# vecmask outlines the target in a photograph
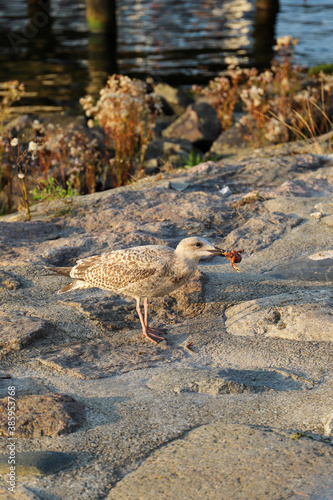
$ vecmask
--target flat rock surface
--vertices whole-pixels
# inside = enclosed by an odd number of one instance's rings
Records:
[[[17,311],[7,314],[0,312],[1,327],[0,336],[0,346],[2,349],[2,355],[13,350],[19,350],[35,341],[37,339],[42,337],[46,334],[47,326],[47,322],[35,316],[27,316],[23,313]]]
[[[226,327],[228,332],[234,335],[261,335],[286,338],[297,340],[322,341],[332,342],[333,332],[333,317],[332,312],[333,300],[332,293],[321,290],[312,293],[306,292],[301,293],[296,291],[292,294],[281,294],[250,301],[246,301],[226,309]]]
[[[16,498],[50,500],[124,498],[138,499],[295,498],[332,499],[333,382],[332,279],[333,176],[332,155],[315,155],[313,143],[298,143],[260,150],[217,162],[209,161],[186,170],[176,169],[134,182],[125,187],[74,198],[70,204],[57,200],[32,206],[32,222],[24,223],[24,212],[0,218],[0,344],[1,348],[0,395],[2,399],[1,428],[6,429],[0,442],[2,479],[8,472],[8,443],[6,422],[9,394],[15,403]],[[167,328],[166,340],[155,346],[142,336],[134,301],[96,289],[76,290],[68,294],[56,295],[69,279],[49,272],[48,266],[72,266],[78,259],[129,246],[149,244],[165,244],[175,247],[182,238],[198,234],[225,250],[244,249],[237,274],[223,257],[200,262],[198,273],[190,283],[169,296],[150,301],[150,326]],[[0,498],[11,495],[2,480]]]
[[[328,490],[331,484],[331,472],[333,464],[333,447],[304,438],[295,440],[292,435],[286,436],[268,430],[240,425],[216,423],[200,427],[190,432],[182,438],[156,451],[136,470],[126,476],[106,498],[121,500],[136,498],[154,499],[159,498],[171,499],[178,498],[199,500],[203,498],[210,499],[239,498],[239,499],[266,498],[274,499],[307,497],[327,499],[332,498]]]

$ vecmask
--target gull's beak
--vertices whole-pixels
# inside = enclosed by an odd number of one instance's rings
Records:
[[[209,250],[209,252],[211,255],[224,256],[225,251],[216,247],[213,248],[215,249]]]

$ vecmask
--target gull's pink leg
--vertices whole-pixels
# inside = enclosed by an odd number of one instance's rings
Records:
[[[157,334],[166,334],[167,332],[167,330],[165,329],[153,328],[148,327],[148,299],[149,298],[145,297],[144,302],[144,321],[146,329],[148,333]]]
[[[152,332],[148,332],[148,330],[143,317],[140,304],[140,299],[137,299],[136,310],[138,314],[141,324],[142,328],[142,332],[145,337],[151,341],[155,343],[159,343],[162,340],[164,340],[163,337],[156,335]]]

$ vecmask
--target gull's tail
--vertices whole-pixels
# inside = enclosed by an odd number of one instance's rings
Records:
[[[71,277],[70,274],[72,267],[45,267],[45,269],[54,273],[62,275],[69,277]]]
[[[72,267],[45,267],[45,269],[52,272],[53,273],[65,276],[75,280],[69,283],[60,289],[56,294],[60,294],[68,292],[77,289],[88,288],[92,287],[89,284],[82,280],[79,280],[71,277],[70,274]]]

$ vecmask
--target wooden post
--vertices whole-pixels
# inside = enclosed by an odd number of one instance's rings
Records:
[[[107,33],[110,38],[110,36],[116,41],[116,0],[86,0],[86,7],[88,27],[90,32],[95,33]]]
[[[274,55],[273,47],[275,43],[275,31],[276,17],[279,10],[279,0],[256,0],[256,11],[253,34],[254,40],[254,54],[255,64],[259,69],[263,69],[264,67],[268,67],[270,62]]]
[[[89,38],[88,63],[90,78],[90,82],[87,89],[88,93],[96,94],[105,84],[107,76],[117,72],[116,50],[117,38],[116,11],[116,0],[86,0],[86,13],[88,26],[90,33]]]
[[[256,0],[256,9],[259,10],[273,11],[276,13],[278,12],[279,8],[279,0]]]

